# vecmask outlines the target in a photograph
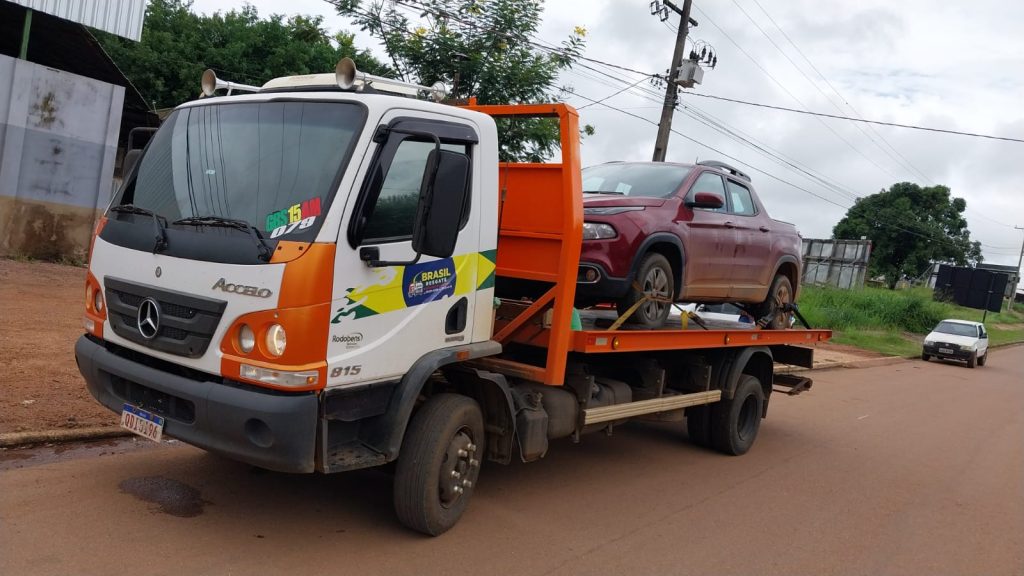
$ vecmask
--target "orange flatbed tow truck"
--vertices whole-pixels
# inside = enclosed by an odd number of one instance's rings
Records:
[[[750,450],[774,390],[793,394],[811,387],[809,378],[775,374],[775,362],[812,367],[813,345],[831,337],[829,330],[762,330],[757,325],[691,326],[686,316],[670,318],[673,328],[632,330],[607,309],[575,310],[583,221],[578,114],[566,104],[479,106],[473,101],[457,106],[397,96],[439,90],[362,74],[345,58],[334,73],[275,79],[260,87],[224,83],[208,71],[202,86],[207,98],[179,106],[150,140],[96,230],[89,265],[84,335],[76,345],[77,362],[91,393],[135,433],[157,440],[164,435],[264,468],[296,473],[336,473],[395,462],[394,502],[401,523],[434,536],[452,527],[466,510],[483,462],[537,461],[547,453],[549,440],[605,431],[631,419],[685,422],[692,442],[732,455]],[[561,141],[557,163],[499,163],[497,126],[538,120],[558,123]]]

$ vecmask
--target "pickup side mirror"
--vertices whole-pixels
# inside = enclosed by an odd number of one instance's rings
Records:
[[[709,192],[696,192],[691,200],[686,201],[685,205],[690,208],[719,209],[723,207],[725,203],[723,198],[717,194]]]
[[[430,153],[420,190],[419,206],[413,232],[412,247],[416,253],[445,259],[453,255],[469,187],[471,162],[466,154],[437,148]]]

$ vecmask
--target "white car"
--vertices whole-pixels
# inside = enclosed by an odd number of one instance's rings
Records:
[[[987,360],[988,340],[988,334],[983,324],[976,322],[953,319],[942,320],[925,338],[923,346],[922,359],[926,361],[933,357],[941,359],[951,359],[966,362],[969,368],[973,368],[977,365],[984,366]]]

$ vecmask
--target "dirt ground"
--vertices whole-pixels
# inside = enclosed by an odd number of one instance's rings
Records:
[[[85,268],[38,262],[24,262],[0,259],[0,305],[7,330],[0,330],[0,364],[6,368],[0,391],[0,433],[117,425],[117,417],[96,403],[86,389],[74,360],[74,343],[83,332]],[[824,367],[863,358],[881,357],[880,354],[848,346],[824,343],[816,351],[816,363]]]
[[[0,330],[0,365],[5,367],[0,396],[0,433],[112,425],[117,423],[116,416],[96,403],[86,389],[74,360],[74,343],[83,332],[84,295],[86,269],[79,267],[36,262],[23,262],[0,259],[0,303],[5,329]]]

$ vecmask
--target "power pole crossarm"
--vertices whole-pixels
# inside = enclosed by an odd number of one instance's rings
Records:
[[[664,161],[666,157],[668,141],[671,133],[673,114],[675,109],[678,86],[675,82],[675,76],[678,72],[683,60],[686,39],[690,23],[690,15],[692,0],[685,0],[681,11],[668,0],[664,3],[679,12],[681,16],[671,65],[669,72],[669,77],[666,82],[666,92],[652,161]]]

